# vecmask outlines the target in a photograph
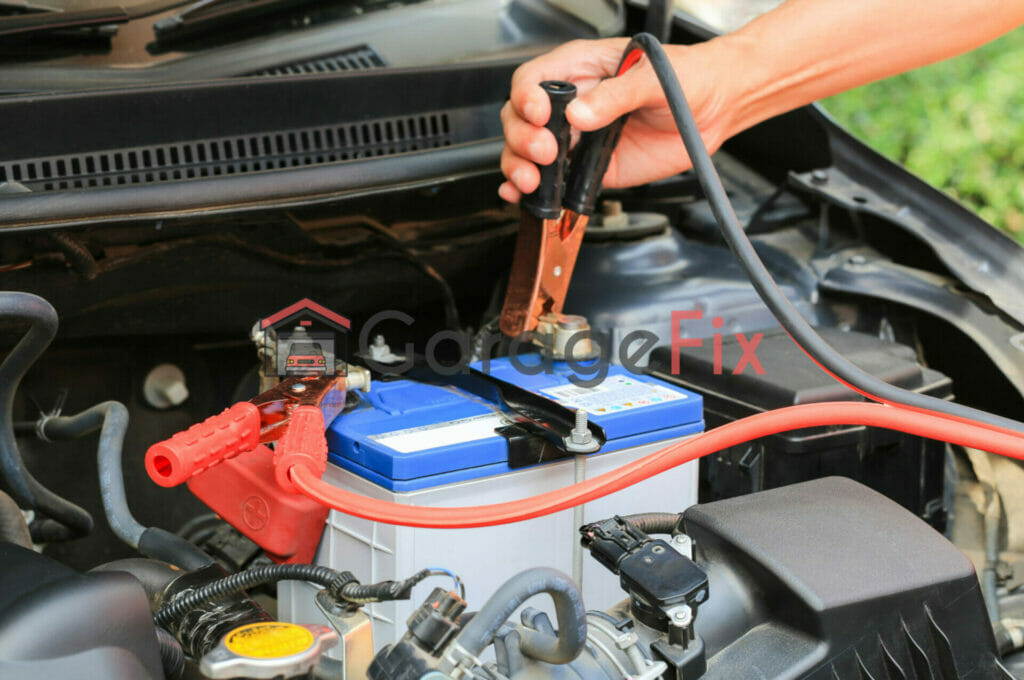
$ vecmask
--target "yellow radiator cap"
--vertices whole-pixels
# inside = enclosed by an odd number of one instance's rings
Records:
[[[228,650],[239,655],[257,659],[268,659],[292,656],[308,651],[316,642],[314,635],[309,629],[299,625],[281,622],[259,622],[242,626],[231,631],[225,636],[224,643]]]
[[[233,629],[223,637],[218,645],[200,660],[200,672],[208,678],[221,679],[244,677],[257,679],[288,678],[303,676],[315,666],[325,650],[338,644],[338,633],[331,628],[321,625],[299,625],[285,622],[268,621],[246,624]]]

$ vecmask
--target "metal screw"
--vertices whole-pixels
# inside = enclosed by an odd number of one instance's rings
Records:
[[[622,214],[623,208],[621,201],[613,200],[605,200],[601,202],[600,208],[602,216],[616,216]]]
[[[606,200],[601,203],[600,209],[602,217],[598,222],[603,227],[615,229],[621,229],[629,226],[629,216],[623,209],[622,202],[613,200]]]
[[[575,413],[575,420],[574,427],[571,432],[571,439],[574,444],[588,444],[591,440],[591,434],[588,427],[588,417],[587,412],[583,409],[577,409]]]
[[[305,384],[301,383],[296,383],[291,386],[291,391],[298,393],[304,392],[307,388]]]
[[[811,177],[812,182],[816,184],[823,184],[828,182],[829,177],[827,171],[823,169],[817,169],[812,172]]]
[[[652,548],[652,553],[656,554],[660,554],[664,553],[665,549],[663,546],[657,545]]]
[[[685,628],[690,626],[693,621],[693,611],[688,605],[680,605],[665,613],[670,616],[672,625],[678,628]]]
[[[670,543],[675,550],[686,557],[692,559],[692,541],[686,534],[679,534],[671,538]]]
[[[598,442],[594,440],[588,427],[588,418],[586,410],[578,408],[575,412],[574,426],[570,431],[569,435],[564,439],[567,451],[578,453],[586,453],[594,451],[599,448]]]
[[[566,330],[580,330],[587,327],[587,322],[585,318],[579,315],[564,314],[566,315],[560,315],[557,322],[559,328]]]

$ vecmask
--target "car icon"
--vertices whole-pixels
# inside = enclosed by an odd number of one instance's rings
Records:
[[[324,375],[327,371],[324,354],[320,345],[314,342],[295,342],[289,348],[289,353],[286,361],[285,370],[285,376],[309,376]]]

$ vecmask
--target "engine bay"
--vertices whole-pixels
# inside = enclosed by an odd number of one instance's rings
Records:
[[[1011,424],[1024,413],[1024,251],[959,205],[858,143],[814,106],[775,118],[729,141],[704,167],[634,189],[594,191],[581,203],[510,206],[496,196],[499,109],[522,53],[483,60],[313,76],[255,77],[0,97],[0,278],[0,331],[7,354],[0,367],[0,678],[273,678],[443,680],[782,678],[1015,678],[1022,672],[1020,444]],[[850,379],[778,311],[783,304],[865,381]],[[551,185],[572,189],[585,144]],[[723,229],[723,197],[751,256]],[[701,28],[677,20],[674,40],[700,40]],[[537,35],[567,40],[580,27],[551,24]],[[984,415],[976,418],[918,407],[935,401]],[[874,380],[908,400],[877,398]],[[626,31],[643,18],[635,6],[623,19]],[[752,260],[762,267],[772,288],[751,274]]]

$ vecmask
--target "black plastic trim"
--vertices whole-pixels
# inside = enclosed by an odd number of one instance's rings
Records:
[[[216,178],[117,188],[14,195],[0,199],[0,232],[79,225],[101,220],[108,222],[135,221],[141,218],[156,219],[241,212],[247,209],[283,208],[420,184],[426,185],[496,170],[503,143],[499,138],[442,149],[328,165]]]

